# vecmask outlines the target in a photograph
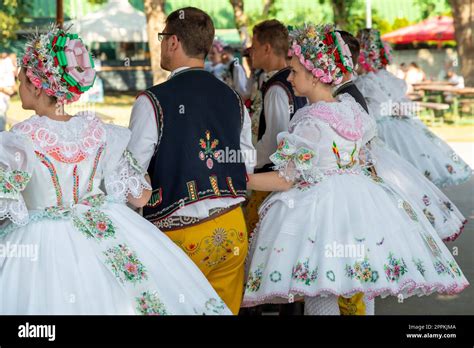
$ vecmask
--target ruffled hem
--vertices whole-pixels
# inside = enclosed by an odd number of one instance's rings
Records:
[[[449,177],[442,180],[433,180],[432,182],[437,186],[442,188],[446,188],[446,187],[459,185],[469,181],[472,175],[472,172],[471,172],[467,174],[467,176],[461,178],[455,179]]]
[[[442,240],[446,242],[451,242],[456,240],[462,233],[464,229],[466,224],[467,224],[468,220],[467,219],[462,222],[462,225],[458,231],[447,237]]]
[[[346,292],[339,292],[329,288],[322,289],[315,291],[307,291],[295,288],[291,288],[289,292],[274,292],[251,300],[243,298],[242,307],[251,307],[266,303],[288,303],[290,298],[305,297],[312,297],[321,296],[325,297],[329,295],[341,296],[347,298],[351,297],[357,293],[366,293],[367,299],[371,300],[379,296],[382,298],[389,296],[397,296],[401,294],[406,298],[416,295],[419,296],[425,296],[433,294],[435,292],[448,295],[453,295],[462,292],[465,288],[469,286],[469,283],[452,283],[448,285],[439,282],[431,283],[418,283],[411,279],[405,281],[395,290],[388,287],[377,289],[372,289],[354,288]]]

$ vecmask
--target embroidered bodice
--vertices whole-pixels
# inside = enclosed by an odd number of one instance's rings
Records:
[[[322,175],[345,171],[360,170],[359,155],[361,148],[373,135],[369,130],[374,128],[374,122],[350,94],[344,94],[339,97],[339,102],[320,102],[306,106],[297,111],[289,126],[289,131],[278,134],[278,149],[270,158],[282,176],[288,179],[298,179],[310,183],[319,181]]]
[[[19,224],[26,223],[29,211],[38,211],[53,207],[71,207],[90,197],[106,194],[118,201],[124,202],[129,193],[139,197],[144,188],[148,188],[141,169],[126,148],[131,132],[125,128],[105,124],[92,113],[79,113],[66,122],[56,121],[44,116],[33,116],[29,119],[14,126],[11,132],[0,133],[0,220],[6,217]]]

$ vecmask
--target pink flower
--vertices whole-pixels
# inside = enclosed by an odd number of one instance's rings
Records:
[[[303,56],[299,56],[299,60],[302,65],[304,66],[305,64],[305,60]]]
[[[298,44],[294,43],[292,47],[292,49],[294,53],[294,54],[299,56],[301,53],[301,48]]]
[[[136,265],[131,263],[127,263],[125,266],[126,270],[130,273],[134,274],[137,273],[137,267]]]
[[[107,229],[107,224],[103,222],[98,222],[96,226],[99,231],[106,231]]]
[[[323,70],[318,68],[315,68],[312,70],[312,74],[316,77],[320,78],[320,77],[324,76],[324,72]]]
[[[326,83],[328,84],[332,82],[332,80],[331,76],[327,75],[323,76],[320,78],[321,82]]]
[[[341,75],[339,78],[338,76],[338,78],[334,80],[334,84],[337,85],[341,83],[343,78]]]
[[[312,71],[313,67],[314,69],[314,65],[309,59],[307,60],[306,60],[305,64],[305,68],[311,71]]]

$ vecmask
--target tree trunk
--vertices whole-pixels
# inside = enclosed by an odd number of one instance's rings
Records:
[[[334,17],[334,22],[337,27],[341,29],[345,28],[347,24],[347,20],[350,4],[347,4],[351,2],[352,1],[336,0],[332,0],[331,3],[333,11]]]
[[[466,86],[473,87],[474,85],[474,38],[473,40],[474,32],[474,2],[471,0],[450,0],[453,16],[458,55],[461,65],[461,73],[464,78]]]
[[[271,9],[272,5],[274,5],[275,1],[276,0],[264,0],[263,13],[263,17],[266,18],[268,17],[270,9]]]
[[[153,77],[153,83],[156,84],[165,81],[168,74],[160,67],[161,45],[158,39],[158,33],[164,29],[166,16],[164,11],[166,0],[144,0],[144,6],[147,23],[147,31]]]
[[[235,20],[235,25],[239,32],[240,38],[243,46],[246,47],[249,45],[250,40],[248,30],[248,21],[244,11],[244,4],[243,0],[229,0],[233,8]]]

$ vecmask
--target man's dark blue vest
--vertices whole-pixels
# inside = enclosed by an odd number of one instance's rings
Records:
[[[369,113],[369,110],[366,102],[364,97],[353,81],[349,81],[345,83],[344,83],[340,86],[337,87],[333,94],[335,96],[337,96],[346,93],[350,94],[355,100],[358,103],[362,106],[367,113]]]
[[[240,136],[243,122],[244,106],[242,100],[234,90],[208,72],[201,69],[187,69],[178,73],[166,82],[152,87],[142,93],[148,97],[154,106],[159,133],[157,146],[148,168],[153,190],[152,198],[144,208],[144,217],[150,221],[155,222],[164,219],[182,207],[206,199],[230,197],[245,197],[246,189],[246,170],[243,157],[240,152]]]
[[[291,120],[296,111],[301,108],[307,104],[307,99],[304,97],[296,97],[291,83],[287,81],[287,79],[290,73],[290,68],[287,67],[281,70],[272,76],[269,80],[264,83],[261,88],[262,98],[262,108],[260,116],[258,132],[258,141],[262,138],[265,133],[266,129],[265,112],[265,103],[264,103],[266,94],[270,88],[275,85],[282,87],[285,91],[287,93],[290,105],[290,120]],[[272,165],[268,159],[269,163],[262,168],[257,169],[256,172],[267,172],[272,171]]]

